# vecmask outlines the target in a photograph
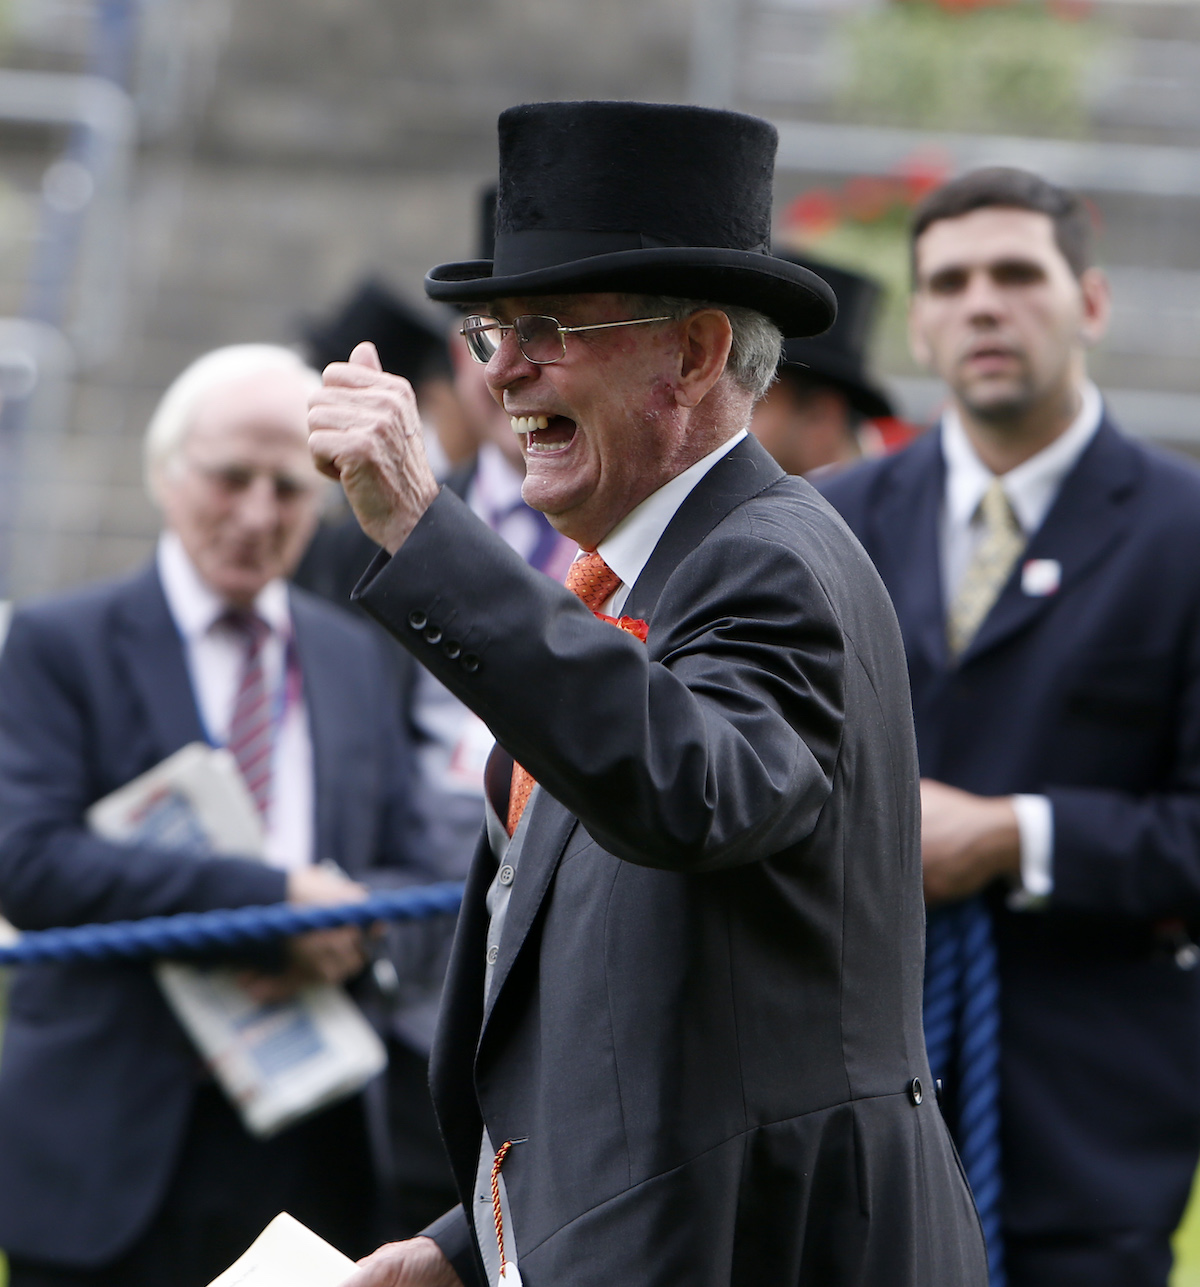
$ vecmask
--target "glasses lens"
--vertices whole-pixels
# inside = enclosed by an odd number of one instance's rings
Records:
[[[503,334],[500,324],[496,319],[486,316],[470,316],[464,319],[461,330],[469,352],[476,361],[486,364],[499,349]]]
[[[558,320],[552,317],[527,315],[516,318],[514,323],[521,351],[530,362],[547,364],[559,361],[566,354]]]

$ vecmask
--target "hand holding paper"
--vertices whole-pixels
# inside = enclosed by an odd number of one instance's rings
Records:
[[[303,987],[316,983],[339,984],[359,973],[366,965],[361,929],[352,925],[333,929],[316,931],[290,939],[287,944],[289,968],[282,973],[267,975],[247,971],[240,974],[239,981],[256,1000],[264,1003],[290,1000]],[[300,906],[324,906],[363,901],[369,892],[364,886],[329,868],[316,866],[291,871],[288,878],[288,902]]]
[[[420,1236],[401,1242],[387,1244],[359,1262],[355,1272],[341,1287],[463,1287],[462,1281],[437,1244],[431,1239]]]

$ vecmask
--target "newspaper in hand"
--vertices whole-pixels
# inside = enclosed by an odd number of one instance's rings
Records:
[[[282,1213],[271,1222],[250,1247],[234,1264],[211,1283],[208,1287],[341,1287],[355,1267],[353,1262],[290,1215]]]
[[[320,1108],[357,1092],[386,1066],[386,1052],[377,1035],[343,988],[314,984],[286,1003],[260,1003],[249,996],[230,969],[204,969],[162,961],[155,968],[159,984],[176,1015],[252,1134],[265,1139]],[[91,807],[86,820],[94,832],[118,843],[146,843],[179,851],[182,858],[212,854],[262,857],[263,837],[260,818],[231,753],[193,742]]]

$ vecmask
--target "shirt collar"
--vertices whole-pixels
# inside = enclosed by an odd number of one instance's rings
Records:
[[[712,467],[747,435],[745,428],[665,484],[644,500],[619,522],[598,546],[597,551],[610,569],[620,577],[623,584],[628,587],[634,584],[673,517],[685,499]]]
[[[156,554],[157,569],[171,615],[182,636],[190,642],[204,636],[229,607],[204,581],[186,552],[178,534],[166,529],[160,536]],[[262,589],[254,600],[253,611],[266,622],[273,632],[286,636],[290,629],[290,615],[286,583],[280,578],[275,578]]]
[[[1063,482],[1098,430],[1103,414],[1103,401],[1095,385],[1087,380],[1081,387],[1081,407],[1075,419],[1065,432],[1025,462],[1001,476],[1004,492],[1023,531],[1028,535],[1040,528]],[[995,476],[980,459],[966,433],[956,409],[950,406],[942,417],[941,447],[947,470],[945,496],[948,516],[953,523],[964,526],[972,521],[983,495]]]

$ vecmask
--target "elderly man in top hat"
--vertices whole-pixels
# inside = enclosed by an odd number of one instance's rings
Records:
[[[840,521],[805,482],[786,476],[746,431],[752,406],[776,368],[781,334],[815,334],[833,320],[833,293],[818,277],[767,252],[775,130],[756,118],[699,108],[620,103],[552,103],[516,107],[500,116],[501,170],[495,260],[440,266],[426,280],[433,297],[480,306],[463,327],[524,444],[527,498],[582,547],[564,589],[532,570],[428,472],[409,388],[378,370],[368,345],[329,371],[309,417],[319,466],[341,480],[364,526],[385,550],[359,587],[361,601],[494,730],[488,824],[469,877],[432,1064],[433,1093],[463,1203],[417,1238],[376,1251],[348,1281],[355,1287],[453,1283],[657,1287],[780,1284],[981,1287],[986,1278],[979,1227],[933,1094],[920,1024],[923,933],[916,761],[902,646],[882,584]]]

